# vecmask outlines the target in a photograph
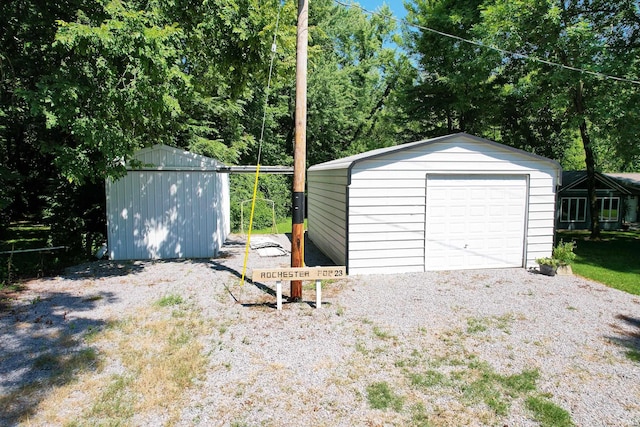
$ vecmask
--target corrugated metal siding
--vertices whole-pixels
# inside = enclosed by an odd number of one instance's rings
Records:
[[[556,178],[559,172],[554,164],[548,160],[492,143],[483,143],[481,139],[460,135],[442,142],[412,145],[410,148],[388,152],[370,159],[361,157],[351,164],[348,207],[349,214],[348,265],[350,274],[386,273],[424,271],[426,173],[449,174],[516,174],[529,175],[530,193],[527,200],[525,248],[526,266],[533,266],[537,257],[550,255],[553,243]],[[315,175],[322,173],[325,177],[344,174],[350,163],[335,161],[342,169],[332,169],[329,163],[308,171],[309,181],[313,180]],[[332,233],[332,223],[323,223],[322,233]],[[311,202],[309,208],[309,229],[315,214]],[[309,186],[309,198],[317,198],[316,187]],[[327,254],[332,248],[320,247]]]
[[[214,257],[229,233],[229,198],[228,175],[207,171],[191,170],[177,171],[131,171],[124,177],[114,182],[108,179],[106,185],[109,256],[113,259],[146,259],[201,258]],[[147,164],[177,167],[200,167],[203,162],[207,163],[213,160],[205,158],[201,163],[198,156],[165,147],[156,147],[141,151],[138,159]]]
[[[308,208],[308,235],[310,239],[319,249],[333,260],[337,265],[344,265],[346,261],[346,237],[347,233],[346,226],[346,208],[347,174],[346,168],[338,171],[320,171],[308,174],[307,184],[308,194],[307,202]]]

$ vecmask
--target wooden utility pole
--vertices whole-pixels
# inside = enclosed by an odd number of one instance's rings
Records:
[[[305,186],[306,158],[306,126],[307,104],[307,57],[308,35],[308,0],[298,0],[297,39],[296,64],[296,88],[294,166],[292,213],[292,234],[291,257],[291,267],[304,267],[304,230],[305,202],[304,192]],[[302,299],[302,281],[298,280],[291,281],[290,297],[291,301],[298,301]]]

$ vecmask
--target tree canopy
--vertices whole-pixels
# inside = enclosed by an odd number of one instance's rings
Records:
[[[36,214],[64,197],[59,192],[78,193],[82,187],[124,174],[124,164],[138,148],[160,143],[181,147],[233,164],[255,164],[263,118],[262,164],[292,164],[294,127],[296,3],[273,0],[69,0],[53,2],[14,0],[0,4],[0,207],[5,221],[27,212]],[[462,130],[556,159],[566,167],[600,171],[640,171],[639,108],[640,8],[627,0],[415,0],[407,2],[407,19],[400,29],[386,6],[371,14],[327,0],[310,1],[308,89],[308,164],[312,164],[367,150]],[[275,179],[260,185],[263,194],[279,194],[286,183]],[[266,86],[274,54],[271,87]],[[277,50],[271,51],[275,33]]]

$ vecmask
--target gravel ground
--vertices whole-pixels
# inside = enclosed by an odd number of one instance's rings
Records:
[[[576,426],[640,426],[640,363],[627,355],[640,355],[640,298],[576,277],[549,277],[521,269],[432,272],[416,274],[355,276],[323,285],[323,307],[314,308],[315,290],[312,284],[305,286],[302,303],[285,303],[282,312],[275,311],[275,283],[240,284],[245,244],[242,236],[231,236],[218,259],[166,262],[96,262],[69,269],[65,275],[29,282],[13,304],[0,312],[0,397],[25,384],[39,381],[48,373],[34,368],[33,361],[55,343],[56,332],[69,331],[79,336],[103,326],[108,320],[124,318],[166,294],[178,294],[196,305],[204,317],[214,325],[209,336],[201,337],[210,360],[207,372],[192,388],[178,425],[218,426],[305,426],[462,425],[539,426],[524,402],[529,395],[542,396],[569,412]],[[469,389],[479,371],[486,378],[501,378],[533,371],[538,373],[535,390],[503,395],[507,411],[492,411],[483,398],[474,398]],[[373,384],[385,383],[402,404],[394,408],[373,409],[369,399]],[[287,266],[289,257],[262,258],[250,251],[248,277],[252,268]],[[331,265],[309,242],[306,246],[307,265]],[[15,424],[11,410],[0,410],[0,425]],[[155,419],[134,418],[133,424],[163,424],[160,413]],[[36,410],[28,425],[43,425]],[[270,236],[289,248],[285,235]],[[417,378],[441,379],[425,386]]]

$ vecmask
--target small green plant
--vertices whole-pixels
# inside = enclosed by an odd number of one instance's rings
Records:
[[[559,266],[558,260],[555,259],[550,257],[544,257],[542,258],[538,258],[536,259],[536,263],[542,266],[542,265],[546,265],[551,267],[555,269]]]
[[[576,254],[573,252],[575,248],[575,242],[564,242],[562,239],[559,244],[554,248],[552,254],[552,258],[557,261],[559,265],[570,265],[576,259]]]
[[[560,266],[564,266],[569,265],[576,259],[576,255],[573,251],[575,248],[575,242],[564,242],[562,239],[559,244],[553,249],[552,253],[552,257],[547,257],[537,258],[536,262],[541,266],[545,265],[555,269]]]

